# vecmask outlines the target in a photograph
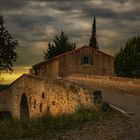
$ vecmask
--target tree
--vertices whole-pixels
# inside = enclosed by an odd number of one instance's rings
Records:
[[[13,63],[16,61],[17,55],[15,51],[16,47],[17,49],[18,44],[17,40],[14,39],[8,32],[5,28],[4,25],[4,20],[2,15],[0,13],[0,72],[5,71],[7,72],[11,72],[13,69]]]
[[[63,53],[70,51],[74,49],[75,49],[76,45],[75,43],[71,43],[69,40],[68,35],[66,35],[62,30],[60,34],[55,36],[53,40],[53,43],[50,43],[49,41],[48,45],[48,49],[45,51],[47,52],[43,51],[44,53],[44,59],[47,60],[52,58]]]
[[[117,76],[132,77],[134,77],[136,74],[138,77],[138,72],[140,76],[140,36],[136,36],[134,37],[133,37],[127,41],[125,46],[122,50],[122,47],[117,55],[116,53],[114,64],[114,69]]]
[[[92,34],[90,40],[89,46],[95,48],[95,49],[99,49],[96,37],[96,20],[94,16],[94,18],[92,28]]]

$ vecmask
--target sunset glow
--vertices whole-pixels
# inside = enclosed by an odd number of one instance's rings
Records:
[[[2,73],[0,76],[3,80],[2,83],[6,84],[10,84],[11,83],[16,79],[22,75],[29,72],[29,68],[31,67],[15,67],[13,72],[11,74],[7,73]]]

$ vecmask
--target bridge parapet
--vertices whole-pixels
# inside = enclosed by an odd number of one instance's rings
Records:
[[[136,96],[140,96],[140,80],[138,79],[127,78],[119,77],[102,76],[94,75],[85,75],[73,74],[75,75],[68,76],[66,79],[73,82],[78,83],[83,86],[88,87],[92,85],[92,89],[93,87],[98,89],[107,88],[115,90],[118,90],[122,92],[122,93],[129,94]]]

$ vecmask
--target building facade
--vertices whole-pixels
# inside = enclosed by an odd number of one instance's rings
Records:
[[[53,58],[48,61],[44,61],[33,66],[31,72],[33,75],[37,75],[43,77],[65,77],[74,74],[100,75],[107,76],[112,76],[114,72],[114,57],[100,51],[96,49],[89,47],[86,45],[71,51],[65,53],[57,56]]]
[[[86,89],[73,82],[69,82],[69,81],[62,78],[58,79],[55,77],[64,77],[69,76],[73,74],[90,75],[104,75],[113,76],[113,65],[114,59],[113,57],[93,48],[87,46],[83,46],[76,49],[65,53],[60,55],[53,58],[48,61],[44,61],[33,66],[31,70],[31,74],[25,74],[17,79],[12,83],[6,87],[0,90],[0,116],[4,113],[9,113],[14,118],[30,118],[42,115],[45,113],[55,115],[59,114],[71,113],[76,112],[78,108],[82,106],[95,109],[96,110],[100,110],[102,107],[102,100],[101,91],[97,90],[93,91],[86,88]]]

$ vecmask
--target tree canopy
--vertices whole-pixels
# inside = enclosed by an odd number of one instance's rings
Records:
[[[96,18],[94,17],[92,28],[92,32],[90,40],[89,46],[95,48],[95,49],[99,49],[96,36]]]
[[[117,76],[131,77],[135,77],[137,74],[137,76],[139,75],[140,77],[140,36],[136,36],[134,37],[133,37],[127,41],[124,48],[121,48],[118,54],[116,54],[114,64],[114,69]]]
[[[67,33],[66,35],[62,30],[61,33],[59,35],[55,35],[54,40],[53,38],[53,43],[50,43],[49,41],[48,45],[48,49],[45,51],[44,52],[44,59],[47,60],[52,58],[63,53],[70,51],[74,49],[75,49],[76,45],[75,43],[71,43],[69,40]]]
[[[14,39],[5,28],[4,25],[4,20],[2,15],[0,13],[0,72],[3,71],[11,72],[13,69],[13,63],[16,61],[17,55],[15,51],[16,47],[17,49],[18,44],[17,40]]]

